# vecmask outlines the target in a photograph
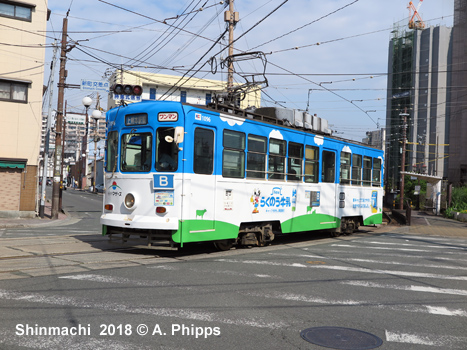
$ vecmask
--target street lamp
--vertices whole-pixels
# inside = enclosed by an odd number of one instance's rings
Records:
[[[86,178],[87,180],[87,161],[86,156],[87,146],[88,124],[88,110],[91,105],[93,101],[90,97],[87,96],[82,99],[82,103],[85,107],[86,108],[85,129],[85,134],[83,138],[82,149],[82,155],[83,159],[81,164],[84,165],[84,174],[82,174],[81,179],[81,188],[84,189],[87,183]],[[84,185],[83,184],[83,180],[84,182],[85,180]]]
[[[102,114],[99,110],[94,110],[92,113],[92,117],[95,121],[94,140],[94,155],[95,153],[94,162],[94,166],[93,187],[93,193],[97,193],[96,185],[97,169],[97,148],[96,150],[97,144],[97,140],[98,124],[98,120],[101,118]]]

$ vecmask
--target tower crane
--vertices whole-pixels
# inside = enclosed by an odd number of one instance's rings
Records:
[[[410,1],[408,6],[409,12],[409,17],[410,17],[408,25],[410,29],[423,29],[425,28],[425,24],[422,19],[419,13],[419,10],[424,0],[420,0],[416,9],[412,1]],[[417,18],[417,20],[414,19]]]

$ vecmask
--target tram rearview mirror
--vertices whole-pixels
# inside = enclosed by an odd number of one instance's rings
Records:
[[[179,144],[183,142],[184,138],[184,128],[182,127],[175,127],[174,136],[174,140],[176,144]]]

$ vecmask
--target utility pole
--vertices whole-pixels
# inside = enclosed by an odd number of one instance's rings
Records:
[[[63,113],[64,92],[67,73],[65,68],[66,66],[66,55],[69,50],[67,50],[67,16],[63,20],[62,38],[61,45],[60,66],[57,110],[56,129],[55,152],[54,173],[52,199],[52,219],[58,219],[59,209],[59,199],[61,170],[62,146],[62,135]]]
[[[403,143],[402,150],[401,171],[401,181],[400,198],[399,209],[403,209],[404,192],[405,182],[405,175],[403,174],[405,171],[405,161],[406,145],[407,141],[406,137],[407,131],[407,118],[409,114],[407,112],[407,108],[405,108],[403,113],[399,115],[404,117],[403,128]]]
[[[48,157],[50,137],[50,132],[52,120],[52,105],[53,91],[54,79],[56,60],[56,55],[58,48],[56,40],[53,45],[54,47],[53,57],[51,65],[51,71],[49,91],[49,99],[47,119],[46,128],[46,132],[44,146],[43,169],[41,191],[41,197],[39,209],[39,216],[44,219],[44,212],[46,196],[47,175],[48,171]]]
[[[62,149],[61,162],[60,167],[61,165],[60,181],[59,202],[59,209],[61,212],[62,208],[62,204],[63,184],[63,167],[65,151],[66,135],[66,119],[67,101],[65,101],[64,116],[63,120],[62,133],[63,134],[62,141]]]
[[[97,194],[96,183],[97,185],[96,179],[97,181],[97,146],[98,128],[99,124],[97,115],[93,112],[93,116],[95,120],[94,141],[94,155],[95,153],[94,162],[94,166],[93,187],[93,192]],[[99,93],[97,93],[96,109],[99,113],[100,115],[100,102],[99,97],[100,99]]]
[[[229,57],[233,56],[234,48],[233,49],[234,33],[234,29],[235,25],[239,20],[239,16],[238,12],[234,12],[234,0],[229,0],[229,11],[226,11],[224,21],[229,23],[229,54],[228,52]],[[233,87],[233,75],[234,71],[233,62],[230,58],[228,68],[227,88],[230,92]]]

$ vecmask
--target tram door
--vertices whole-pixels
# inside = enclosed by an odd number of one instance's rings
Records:
[[[210,231],[214,231],[215,227],[215,203],[216,183],[215,170],[215,129],[204,127],[196,127],[194,133],[193,179],[191,183],[192,194],[190,211],[196,214],[195,220],[200,225],[197,225],[200,231],[205,231],[206,235]]]
[[[336,192],[337,188],[336,181],[336,152],[329,150],[323,150],[322,157],[322,172],[321,177],[322,185],[321,183],[322,195],[321,202],[323,213],[324,213],[333,217],[336,217],[336,207],[337,199]],[[328,224],[332,224],[330,221]]]

